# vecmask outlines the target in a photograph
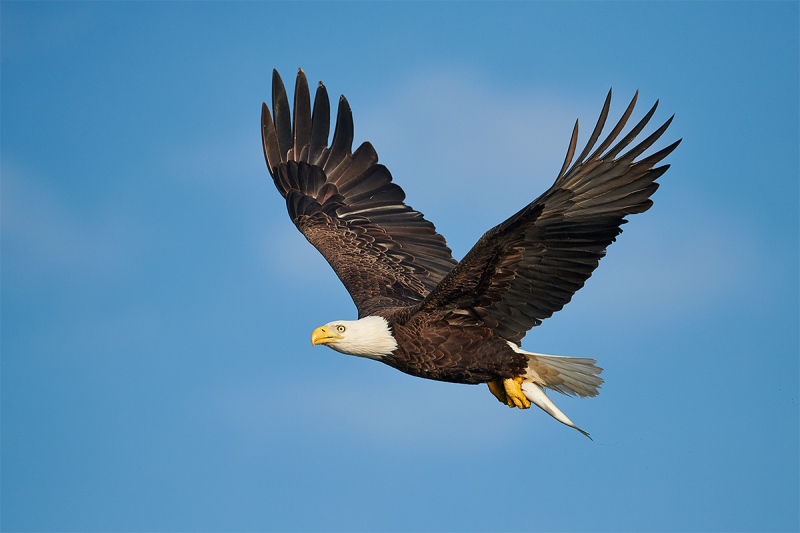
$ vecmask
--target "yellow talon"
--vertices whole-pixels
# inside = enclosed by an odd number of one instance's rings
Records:
[[[513,378],[503,380],[504,391],[506,398],[506,403],[511,407],[517,407],[521,409],[526,409],[530,407],[530,402],[521,389],[521,383],[525,380],[521,375]]]

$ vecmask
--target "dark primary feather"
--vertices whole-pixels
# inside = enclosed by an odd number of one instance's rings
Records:
[[[297,76],[294,98],[294,122],[290,116],[287,92],[277,71],[273,71],[272,105],[274,120],[266,104],[262,104],[262,143],[267,164],[276,186],[286,200],[290,217],[297,227],[328,261],[351,295],[362,317],[390,307],[406,306],[420,302],[456,264],[444,239],[422,215],[404,203],[405,192],[393,182],[388,169],[378,163],[377,153],[369,142],[363,143],[355,152],[351,152],[354,133],[352,115],[348,102],[343,96],[339,100],[336,125],[331,145],[327,145],[330,128],[330,106],[326,89],[321,82],[317,89],[312,113],[306,76],[301,69]]]
[[[619,121],[606,138],[588,158],[605,124],[611,99],[610,91],[597,124],[585,148],[570,168],[577,141],[578,128],[576,123],[564,164],[553,186],[541,196],[503,223],[488,231],[418,308],[418,312],[457,317],[467,314],[478,318],[504,339],[519,343],[528,330],[561,309],[584,284],[619,233],[626,216],[645,211],[653,204],[650,198],[659,185],[655,181],[669,166],[654,166],[675,149],[680,140],[639,161],[634,161],[661,136],[670,124],[671,118],[652,134],[618,158],[618,154],[628,148],[649,121],[656,109],[657,103],[616,146],[605,152],[621,133],[636,103],[638,92]]]

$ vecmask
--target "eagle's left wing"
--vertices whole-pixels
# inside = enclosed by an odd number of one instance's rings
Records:
[[[487,232],[418,308],[422,310],[456,318],[463,314],[480,319],[506,340],[519,343],[527,331],[562,308],[591,275],[609,246],[621,232],[626,216],[646,211],[652,204],[650,197],[659,186],[655,181],[668,169],[668,165],[654,167],[678,145],[678,141],[641,160],[635,160],[662,135],[671,122],[671,118],[647,138],[620,155],[637,137],[655,112],[657,102],[637,125],[613,147],[608,149],[623,129],[635,105],[636,95],[617,124],[599,147],[592,151],[602,131],[609,109],[611,96],[609,92],[599,119],[587,144],[573,166],[569,167],[575,151],[578,130],[576,122],[565,162],[553,186],[537,199],[504,222]]]
[[[352,297],[361,318],[389,307],[405,306],[420,302],[456,264],[444,239],[423,215],[404,203],[405,192],[393,182],[388,169],[379,163],[375,149],[367,141],[352,153],[353,121],[349,105],[344,96],[340,98],[334,136],[329,147],[330,106],[326,89],[321,82],[317,88],[312,115],[309,90],[305,74],[299,69],[294,96],[294,116],[290,117],[288,97],[278,71],[273,71],[272,116],[266,104],[262,104],[262,142],[268,168],[279,191],[285,197],[290,217],[296,226],[328,261]]]

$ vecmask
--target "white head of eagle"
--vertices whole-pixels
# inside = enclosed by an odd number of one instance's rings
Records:
[[[313,345],[323,344],[341,353],[374,359],[379,359],[392,353],[397,347],[397,343],[392,333],[387,320],[379,316],[368,316],[358,320],[344,320],[334,321],[317,328],[312,332],[311,339]]]

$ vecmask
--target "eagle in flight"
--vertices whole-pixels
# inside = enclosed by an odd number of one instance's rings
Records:
[[[665,173],[669,165],[655,166],[676,148],[680,140],[644,158],[636,159],[661,137],[672,118],[639,143],[630,147],[652,117],[659,102],[615,145],[635,106],[638,91],[611,132],[597,146],[610,108],[610,90],[589,141],[573,163],[579,130],[576,122],[562,168],[550,188],[510,218],[485,233],[460,262],[454,259],[445,240],[422,214],[405,203],[405,195],[368,141],[352,151],[354,131],[351,109],[344,96],[340,96],[333,138],[329,145],[330,103],[325,86],[319,82],[312,107],[307,79],[301,68],[297,73],[292,114],[282,78],[273,70],[272,111],[262,103],[262,141],[267,167],[296,227],[329,263],[350,294],[358,311],[358,320],[335,320],[312,331],[312,344],[322,344],[343,353],[377,360],[416,377],[466,384],[486,383],[494,397],[509,406],[526,409],[533,403],[559,421],[584,433],[545,395],[544,388],[582,397],[595,397],[603,381],[595,359],[540,354],[521,350],[521,341],[527,331],[561,309],[584,284],[621,230],[627,216],[648,210],[658,185],[655,180]]]

